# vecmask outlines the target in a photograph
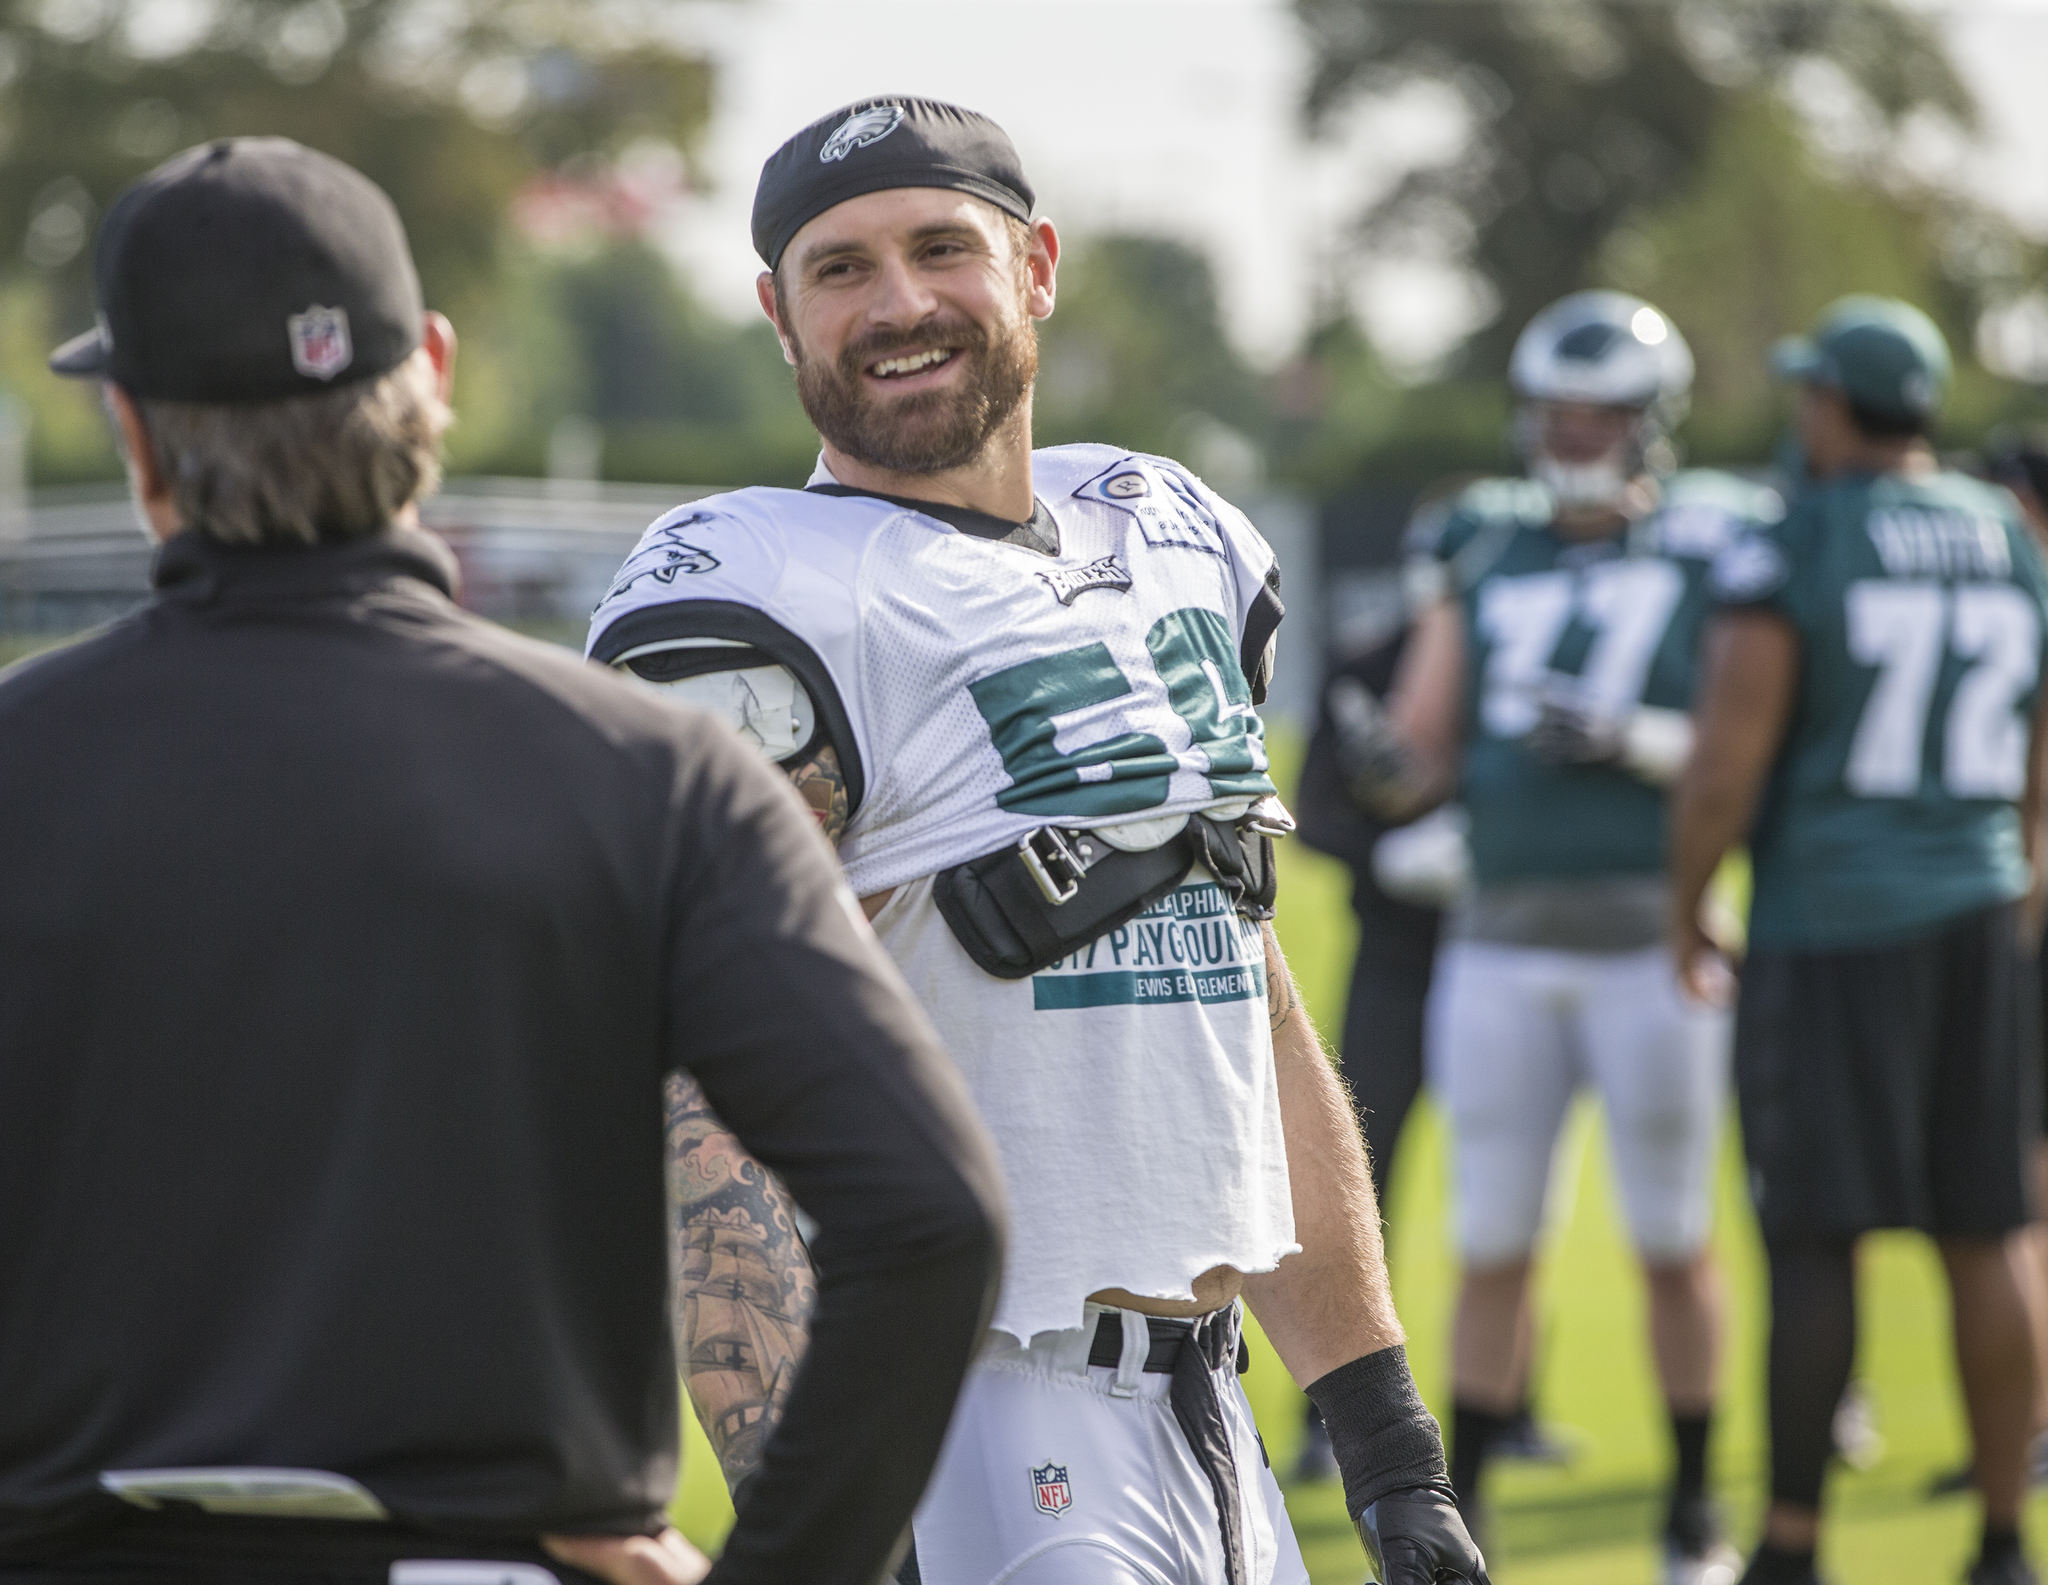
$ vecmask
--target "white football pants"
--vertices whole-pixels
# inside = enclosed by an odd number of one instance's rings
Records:
[[[1428,1012],[1427,1078],[1449,1120],[1453,1143],[1458,1243],[1468,1265],[1497,1265],[1529,1256],[1542,1226],[1555,1142],[1574,1094],[1583,1084],[1595,1088],[1603,1103],[1613,1165],[1633,1243],[1648,1262],[1682,1262],[1703,1247],[1711,1225],[1714,1152],[1728,1096],[1730,1029],[1727,1013],[1693,1004],[1681,992],[1667,952],[1657,947],[1622,953],[1593,953],[1455,940],[1440,950]]]
[[[1168,1402],[1171,1375],[1141,1370],[1150,1339],[1141,1316],[1107,1311],[1126,1320],[1123,1361],[1115,1368],[1086,1365],[1101,1306],[1089,1304],[1084,1328],[1040,1335],[1028,1346],[995,1332],[968,1375],[933,1479],[917,1511],[913,1532],[922,1585],[1219,1585],[1228,1579],[1214,1489]],[[1308,1576],[1234,1367],[1214,1372],[1235,1472],[1248,1585],[1308,1585]]]

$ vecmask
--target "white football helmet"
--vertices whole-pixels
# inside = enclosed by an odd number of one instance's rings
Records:
[[[1676,464],[1669,433],[1685,416],[1695,366],[1684,338],[1661,312],[1640,299],[1618,292],[1595,290],[1570,294],[1539,313],[1519,336],[1510,359],[1510,383],[1519,403],[1516,424],[1517,445],[1532,476],[1550,488],[1561,506],[1611,506],[1618,502],[1632,480],[1644,472],[1666,472]],[[1625,446],[1592,462],[1551,457],[1545,449],[1541,408],[1543,402],[1634,408],[1639,415]]]

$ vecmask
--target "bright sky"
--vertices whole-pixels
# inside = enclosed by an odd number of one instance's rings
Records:
[[[1307,142],[1296,109],[1307,58],[1283,0],[758,0],[692,9],[721,70],[707,154],[714,190],[687,203],[670,237],[704,298],[735,316],[755,313],[747,217],[759,164],[790,132],[839,104],[876,92],[909,92],[956,100],[992,114],[1015,138],[1047,213],[1069,236],[1110,227],[1165,232],[1203,244],[1216,262],[1231,329],[1249,353],[1273,360],[1295,343],[1325,283],[1343,280],[1377,338],[1395,356],[1423,361],[1460,330],[1471,308],[1463,285],[1442,270],[1361,264],[1344,242],[1342,218],[1399,171],[1457,138],[1457,118],[1425,96],[1360,117],[1337,149]],[[2039,115],[2040,82],[2048,57],[2048,0],[1963,0],[1939,7],[1961,65],[1986,103],[1985,143],[1968,162],[1973,185],[2006,203],[2033,229],[2048,236],[2048,117]]]

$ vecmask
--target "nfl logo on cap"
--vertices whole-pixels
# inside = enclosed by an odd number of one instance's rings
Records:
[[[289,317],[288,326],[293,365],[300,373],[314,379],[330,381],[349,366],[353,352],[346,309],[316,306]]]
[[[1057,1517],[1071,1506],[1072,1499],[1067,1467],[1050,1463],[1031,1469],[1035,1505],[1038,1511]]]

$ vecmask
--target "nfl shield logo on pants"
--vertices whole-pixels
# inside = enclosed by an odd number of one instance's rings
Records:
[[[331,380],[352,362],[353,352],[347,313],[343,308],[330,308],[314,305],[301,314],[288,316],[288,330],[294,367],[303,375],[324,381]]]
[[[1059,1515],[1071,1506],[1071,1491],[1066,1467],[1049,1462],[1031,1470],[1035,1505],[1038,1511],[1055,1516]]]

